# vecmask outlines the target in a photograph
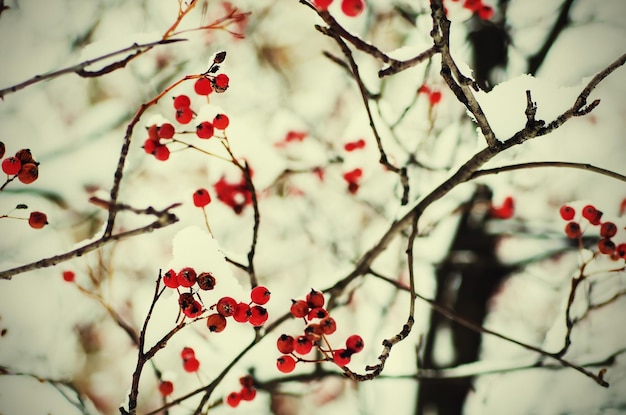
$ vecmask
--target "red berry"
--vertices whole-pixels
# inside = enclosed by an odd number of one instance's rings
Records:
[[[320,319],[322,319],[328,316],[328,312],[323,308],[321,307],[318,307],[311,309],[307,315],[307,320]]]
[[[178,288],[180,284],[178,282],[177,278],[177,274],[173,269],[169,269],[163,276],[163,281],[164,285],[170,288]]]
[[[157,160],[164,161],[168,160],[170,155],[170,152],[168,147],[164,145],[157,145],[155,149],[153,154]]]
[[[249,387],[243,387],[239,393],[241,397],[241,400],[247,401],[251,401],[255,398],[256,394],[257,393],[255,388]]]
[[[184,360],[183,365],[184,370],[188,372],[196,372],[199,368],[200,362],[194,357]]]
[[[208,272],[203,272],[197,276],[196,281],[198,285],[201,290],[212,290],[214,289],[216,284],[216,280],[214,276],[210,273]]]
[[[18,174],[18,180],[25,184],[29,184],[35,181],[38,177],[38,168],[37,164],[33,163],[27,163],[23,164]]]
[[[177,121],[181,124],[187,124],[192,120],[193,116],[193,111],[188,107],[182,107],[184,108],[177,109],[176,112],[175,117]]]
[[[359,15],[364,9],[365,5],[363,0],[342,0],[341,9],[343,13],[347,16],[351,17],[355,17]]]
[[[186,267],[181,269],[177,275],[177,281],[180,286],[188,288],[195,284],[197,275],[195,270],[190,267]]]
[[[225,74],[220,74],[218,75],[217,75],[214,82],[215,82],[216,87],[221,88],[219,89],[225,90],[229,85],[229,77]]]
[[[512,217],[514,213],[514,199],[508,195],[504,200],[501,206],[495,207],[497,206],[492,206],[490,210],[490,215],[495,218],[500,219],[508,219]]]
[[[250,312],[250,306],[246,303],[241,302],[236,305],[235,311],[233,315],[234,320],[241,323],[244,323],[249,321],[251,313]]]
[[[207,328],[212,332],[219,333],[225,329],[227,323],[226,319],[223,315],[218,313],[215,313],[208,316],[207,321]]]
[[[181,352],[181,356],[183,360],[186,360],[191,358],[195,358],[195,352],[193,348],[189,347],[184,347]]]
[[[251,301],[256,304],[260,305],[264,305],[269,301],[271,292],[265,287],[263,286],[258,286],[253,288],[250,294]]]
[[[317,9],[320,10],[327,10],[330,5],[333,1],[334,0],[314,0],[314,4]]]
[[[468,9],[473,12],[477,12],[483,5],[481,0],[465,0],[463,7]]]
[[[286,354],[292,353],[294,350],[295,339],[291,336],[286,334],[282,334],[277,340],[277,348],[281,353]]]
[[[333,352],[333,360],[337,365],[341,367],[345,366],[350,363],[351,357],[351,355],[354,353],[350,350],[344,349],[338,349]]]
[[[199,138],[204,139],[209,139],[213,136],[214,132],[214,128],[212,124],[207,121],[205,121],[201,123],[196,127],[196,133]]]
[[[216,129],[223,130],[227,128],[229,124],[229,118],[224,114],[217,114],[213,120],[213,125]]]
[[[194,300],[190,305],[182,310],[184,315],[189,318],[194,318],[198,317],[202,314],[203,310],[202,304],[198,301]]]
[[[603,212],[602,212],[598,210],[592,205],[588,205],[584,207],[582,212],[582,216],[586,219],[593,225],[599,225]]]
[[[162,396],[168,396],[172,394],[173,392],[174,386],[173,388],[173,383],[169,381],[164,381],[159,384],[158,388],[159,392]]]
[[[326,317],[321,320],[319,324],[324,334],[327,335],[334,333],[336,330],[336,324],[335,320],[331,317]]]
[[[268,320],[269,314],[265,308],[261,306],[257,305],[250,308],[250,316],[249,321],[253,326],[257,327],[262,325]]]
[[[69,282],[73,282],[75,279],[75,274],[73,271],[69,270],[65,271],[62,274],[64,281]]]
[[[346,341],[346,348],[354,353],[358,353],[359,352],[364,348],[364,344],[363,340],[361,336],[354,334],[356,335],[351,335]]]
[[[602,238],[598,243],[598,249],[600,253],[607,255],[611,255],[615,251],[616,247],[614,243],[609,239],[607,238]]]
[[[179,109],[187,107],[189,107],[191,104],[190,98],[186,95],[182,95],[176,96],[173,101],[173,105],[175,109]]]
[[[23,165],[27,163],[33,163],[37,164],[33,157],[31,151],[28,149],[22,149],[15,153],[15,158],[17,158],[22,164]]]
[[[239,378],[239,382],[241,386],[245,389],[252,389],[254,386],[254,380],[251,375],[246,375]]]
[[[160,138],[169,139],[173,137],[175,132],[175,129],[173,125],[169,123],[163,123],[158,129],[158,135]]]
[[[309,306],[307,302],[303,300],[292,300],[292,304],[290,308],[290,311],[293,316],[297,318],[301,318],[306,316],[309,311]]]
[[[228,317],[233,315],[235,311],[237,304],[236,300],[231,297],[226,296],[219,299],[216,305],[216,311],[225,317]]]
[[[605,238],[610,238],[614,236],[617,232],[617,226],[612,222],[605,222],[601,224],[600,232],[600,236],[604,237]]]
[[[494,14],[494,12],[493,8],[487,5],[482,5],[478,10],[478,15],[480,19],[484,20],[488,20],[492,18]]]
[[[197,190],[196,190],[193,195],[193,200],[194,206],[199,207],[203,207],[207,205],[211,202],[211,198],[209,193],[207,189],[202,188]]]
[[[622,243],[616,246],[615,253],[621,258],[625,258],[626,260],[626,243]]]
[[[21,164],[20,160],[14,157],[9,157],[5,159],[2,162],[1,166],[4,173],[8,175],[13,175],[18,174],[21,168]]]
[[[155,124],[153,124],[148,127],[147,128],[148,136],[149,138],[154,140],[158,140],[158,126]]]
[[[155,153],[156,148],[160,145],[158,139],[157,140],[150,138],[149,138],[145,140],[143,147],[145,152],[148,154],[154,155]]]
[[[320,324],[314,323],[312,323],[307,326],[304,331],[304,336],[308,338],[308,339],[312,341],[316,341],[320,339],[323,332],[322,328],[321,328]]]
[[[194,91],[199,95],[208,95],[213,91],[210,80],[202,76],[202,78],[197,79],[194,85]]]
[[[439,91],[434,91],[429,94],[429,102],[432,107],[440,102],[442,97],[442,93]]]
[[[295,367],[296,363],[295,359],[292,356],[288,355],[283,355],[277,359],[276,364],[278,370],[284,373],[289,373],[293,371]]]
[[[227,396],[226,400],[227,404],[233,408],[238,406],[241,400],[241,395],[237,392],[232,392]]]
[[[0,141],[0,157],[1,159],[4,155],[6,150],[5,144],[4,143]]]
[[[560,215],[563,220],[570,221],[574,218],[575,214],[575,209],[570,206],[566,205],[562,205],[559,211]]]
[[[325,303],[325,299],[323,294],[322,292],[311,289],[311,290],[306,296],[306,302],[308,303],[309,307],[314,308],[323,307]]]
[[[577,238],[581,236],[581,232],[580,225],[576,222],[572,221],[567,223],[565,228],[565,232],[568,238],[573,239]]]
[[[312,349],[313,345],[312,341],[307,338],[306,336],[303,335],[299,336],[295,339],[294,348],[294,352],[298,354],[303,355],[308,354]]]
[[[39,229],[43,228],[47,223],[48,225],[46,214],[41,212],[35,211],[36,212],[31,212],[29,216],[28,223],[32,229]]]
[[[356,168],[343,174],[343,177],[346,182],[351,183],[357,183],[359,178],[362,176],[362,169],[358,168]]]

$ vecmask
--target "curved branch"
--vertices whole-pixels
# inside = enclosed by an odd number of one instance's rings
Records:
[[[483,176],[505,172],[524,169],[547,167],[572,168],[579,169],[596,173],[610,177],[621,181],[626,182],[626,176],[604,168],[599,167],[586,163],[580,163],[557,161],[545,161],[543,162],[533,162],[521,163],[504,166],[488,169],[477,170],[471,175],[470,180],[472,180]]]

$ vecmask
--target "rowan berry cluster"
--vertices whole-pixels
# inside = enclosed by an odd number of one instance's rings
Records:
[[[215,311],[206,317],[206,323],[209,331],[218,333],[224,330],[227,324],[227,318],[231,317],[239,323],[249,323],[257,328],[266,322],[269,316],[267,310],[262,306],[270,300],[270,292],[265,286],[255,286],[250,293],[250,303],[238,301],[229,296],[223,296],[206,310],[198,291],[192,290],[196,284],[201,291],[209,291],[215,288],[217,280],[210,272],[203,272],[199,274],[191,267],[185,267],[177,272],[172,269],[168,270],[163,276],[163,282],[167,287],[179,290],[179,296],[178,301],[181,312],[188,318],[198,318],[211,310]],[[180,292],[180,288],[189,288],[191,291]]]
[[[327,337],[336,331],[337,326],[335,321],[324,307],[325,301],[324,294],[311,288],[305,299],[293,300],[289,311],[293,317],[303,319],[306,326],[301,334],[294,336],[283,334],[277,339],[277,349],[282,354],[275,363],[279,371],[286,373],[293,371],[298,362],[312,362],[331,361],[341,367],[345,366],[350,363],[352,355],[361,351],[365,345],[360,335],[355,334],[348,337],[345,342],[345,347],[339,348],[332,348]],[[305,359],[301,357],[310,353],[314,348],[324,356],[320,359]]]
[[[617,243],[612,239],[617,235],[618,227],[614,222],[608,221],[602,221],[603,212],[599,210],[593,205],[587,205],[582,208],[581,215],[584,220],[590,225],[598,228],[600,239],[597,244],[598,252],[609,257],[613,260],[626,259],[626,242]],[[585,231],[580,220],[575,220],[576,214],[576,209],[569,205],[562,205],[559,211],[561,218],[567,222],[564,231],[568,238],[581,240]]]
[[[241,388],[239,391],[234,391],[228,394],[225,400],[226,403],[233,408],[238,406],[241,401],[249,401],[253,400],[256,396],[257,391],[254,385],[254,380],[249,374],[240,378],[239,381]]]
[[[483,20],[488,20],[492,18],[494,14],[494,9],[490,6],[483,3],[482,0],[463,0],[463,7],[469,10]],[[451,0],[454,2],[458,2],[460,0]]]
[[[359,15],[365,8],[365,4],[364,0],[341,0],[341,9],[343,13],[347,16],[351,17],[355,17]],[[329,6],[333,3],[333,0],[313,0],[314,6],[319,10],[327,10]]]
[[[191,98],[187,95],[181,94],[173,98],[174,118],[179,125],[186,125],[195,119],[196,123],[195,134],[199,139],[208,139],[213,138],[216,130],[225,130],[229,124],[229,117],[224,114],[217,114],[211,119],[198,119],[197,113],[193,110]],[[164,161],[169,159],[170,153],[168,145],[177,141],[174,135],[188,132],[178,129],[172,123],[163,123],[159,125],[153,124],[147,128],[148,136],[143,146],[145,152],[152,155],[158,160]],[[194,90],[197,95],[207,97],[214,92],[219,93],[225,92],[229,85],[229,76],[223,73],[216,74],[220,68],[219,64],[223,62],[226,56],[226,52],[219,52],[214,57],[211,65],[207,71],[194,82]]]

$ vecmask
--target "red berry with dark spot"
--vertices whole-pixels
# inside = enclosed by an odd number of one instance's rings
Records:
[[[153,138],[149,138],[145,140],[143,147],[145,152],[148,154],[154,155],[155,153],[156,148],[160,145],[158,140],[152,139]]]
[[[156,159],[160,161],[165,161],[169,159],[170,153],[170,152],[167,146],[163,145],[157,145],[153,153]]]
[[[580,225],[576,222],[572,221],[568,223],[567,223],[565,227],[565,232],[568,238],[573,239],[575,239],[581,236],[581,232]]]
[[[217,88],[224,90],[229,87],[229,77],[225,74],[221,74],[217,75],[214,82]]]
[[[164,285],[170,288],[178,288],[180,284],[178,283],[177,274],[173,269],[169,269],[163,276],[163,281]]]
[[[234,320],[241,323],[244,323],[249,321],[251,314],[250,310],[250,306],[246,303],[241,302],[236,305],[235,311],[233,315]]]
[[[323,294],[322,292],[311,289],[311,290],[306,296],[306,300],[308,304],[311,308],[314,308],[323,307],[325,303],[325,299]]]
[[[47,223],[48,225],[47,218],[47,217],[45,213],[34,211],[36,212],[31,212],[29,216],[28,223],[32,229],[39,229],[43,228]]]
[[[326,317],[321,320],[319,324],[324,334],[327,335],[334,333],[336,330],[336,324],[335,320],[331,317]]]
[[[223,315],[218,313],[215,313],[208,316],[207,321],[207,326],[209,331],[217,333],[222,332],[225,328],[227,323],[226,319]]]
[[[202,188],[197,190],[196,190],[193,195],[193,200],[194,206],[199,207],[203,207],[207,205],[211,202],[211,198],[209,193],[207,189]]]
[[[221,130],[223,130],[227,128],[229,124],[229,118],[224,114],[217,114],[213,120],[213,124],[214,128]]]
[[[321,328],[320,324],[316,323],[311,323],[305,328],[304,332],[304,336],[308,338],[310,340],[314,342],[320,339],[323,332],[322,328]]]
[[[210,273],[208,272],[203,272],[197,276],[196,281],[200,289],[205,291],[214,289],[216,284],[216,280],[214,276]]]
[[[598,243],[598,248],[599,252],[606,255],[612,255],[616,248],[615,244],[611,240],[607,238],[602,238]]]
[[[288,355],[283,355],[277,359],[276,363],[278,370],[284,373],[289,373],[293,371],[295,369],[296,363],[295,359],[292,356]]]
[[[582,212],[582,216],[590,222],[590,224],[595,225],[599,225],[603,212],[602,212],[598,210],[592,205],[588,205],[584,207]]]
[[[263,305],[267,303],[270,299],[270,291],[266,287],[262,286],[257,286],[251,290],[250,297],[252,302],[259,305]]]
[[[256,327],[260,326],[266,322],[269,316],[269,314],[265,308],[261,306],[257,305],[250,308],[250,316],[249,321],[252,325]]]
[[[622,243],[616,246],[615,253],[619,258],[625,258],[626,260],[626,243]]]
[[[337,365],[341,367],[345,366],[350,363],[351,357],[353,353],[353,352],[347,349],[338,349],[333,352],[333,360]]]
[[[295,339],[291,336],[286,334],[282,334],[277,340],[277,348],[281,353],[286,354],[292,353],[294,350]]]
[[[233,407],[233,408],[238,406],[241,400],[241,395],[237,392],[231,392],[228,396],[227,394],[226,402],[229,406]]]
[[[1,166],[4,173],[8,175],[13,175],[18,174],[20,170],[22,165],[19,159],[18,159],[14,157],[9,157],[5,159],[2,162]]]
[[[356,335],[351,335],[346,341],[346,348],[354,353],[358,353],[359,352],[364,348],[364,344],[363,340],[361,336],[354,334]]]
[[[559,211],[560,215],[563,220],[570,221],[574,218],[575,214],[575,209],[570,206],[566,205],[562,205]]]
[[[177,281],[180,286],[188,288],[194,285],[196,281],[197,273],[193,268],[189,267],[184,267],[186,268],[181,269],[177,275]]]
[[[210,139],[214,134],[214,127],[209,121],[205,121],[201,123],[196,127],[196,134],[199,138],[204,139]]]
[[[38,177],[38,168],[37,164],[33,163],[26,163],[21,165],[22,166],[18,174],[18,180],[25,184],[29,184],[35,181]]]
[[[194,318],[198,317],[202,314],[203,310],[202,304],[198,301],[194,300],[190,305],[182,310],[184,315],[189,318]]]
[[[320,319],[324,319],[322,318],[328,317],[328,313],[324,308],[320,307],[316,307],[316,308],[311,309],[307,315],[307,320]]]
[[[163,123],[158,129],[158,134],[159,138],[169,139],[173,137],[175,132],[175,129],[173,125],[169,123]]]
[[[226,296],[219,299],[216,305],[216,311],[225,317],[228,317],[233,315],[236,309],[237,304],[236,300],[231,297]]]
[[[193,111],[188,107],[182,107],[184,108],[177,109],[176,112],[175,117],[177,121],[181,124],[187,124],[192,120],[193,116]]]
[[[246,375],[239,378],[239,382],[242,387],[246,389],[250,389],[254,387],[254,380],[251,375]]]
[[[614,236],[617,232],[617,226],[612,222],[605,222],[601,224],[600,232],[600,236],[606,238],[610,238]]]
[[[256,396],[256,389],[251,387],[249,388],[247,387],[243,387],[239,393],[241,397],[241,400],[248,401],[252,401]]]
[[[301,318],[306,316],[309,311],[309,306],[307,302],[303,300],[292,300],[292,304],[290,308],[290,311],[293,316],[297,318]]]
[[[294,344],[294,352],[298,354],[303,355],[308,354],[312,349],[313,345],[312,341],[305,336],[301,335],[296,338]]]

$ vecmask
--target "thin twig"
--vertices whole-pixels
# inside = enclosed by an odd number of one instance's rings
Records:
[[[574,168],[592,172],[600,174],[622,181],[626,182],[626,176],[610,170],[599,167],[586,163],[579,163],[559,161],[545,161],[543,162],[531,162],[514,164],[488,169],[483,169],[475,171],[472,175],[470,180],[473,180],[483,176],[524,169],[545,167]]]

